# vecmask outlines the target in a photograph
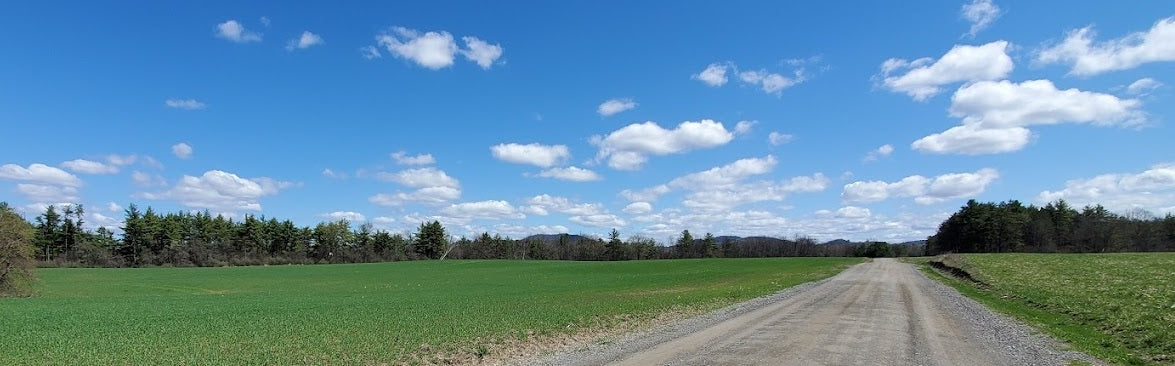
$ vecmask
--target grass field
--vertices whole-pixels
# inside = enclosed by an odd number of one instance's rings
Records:
[[[989,289],[980,289],[971,283],[939,277],[963,292],[997,310],[1017,317],[1071,344],[1076,348],[1108,361],[1123,364],[1175,364],[1175,253],[1133,253],[1129,254],[976,254],[962,255],[964,268],[976,279],[988,285]]]
[[[861,260],[820,258],[730,259],[609,262],[512,261],[438,261],[339,265],[206,268],[87,269],[41,269],[37,298],[0,299],[0,365],[39,364],[337,364],[428,363],[450,355],[494,353],[497,341],[540,338],[614,324],[622,319],[646,319],[669,309],[705,310],[763,295],[805,282],[828,277]]]

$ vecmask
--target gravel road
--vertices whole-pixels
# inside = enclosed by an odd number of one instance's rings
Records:
[[[537,359],[521,360],[516,364],[537,365],[967,365],[1066,365],[1070,359],[1100,364],[1085,354],[1062,350],[1064,346],[959,294],[955,290],[928,279],[911,265],[890,259],[880,259],[855,266],[830,279],[799,286],[774,295],[726,308],[704,316],[630,335],[606,344],[596,344],[562,352]]]

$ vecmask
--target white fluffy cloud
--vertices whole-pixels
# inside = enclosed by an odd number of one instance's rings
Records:
[[[597,214],[593,215],[570,216],[569,221],[586,226],[602,228],[620,228],[626,226],[627,222],[623,219],[613,214]]]
[[[76,159],[61,163],[61,166],[76,173],[91,174],[113,174],[118,173],[119,167],[112,164],[107,164],[100,162],[82,159]]]
[[[728,79],[727,74],[729,66],[724,64],[715,63],[709,65],[703,70],[697,74],[692,75],[691,78],[698,80],[712,87],[719,87],[727,83]]]
[[[0,178],[28,182],[73,187],[78,187],[82,185],[82,181],[76,176],[58,168],[45,165],[43,164],[35,163],[30,165],[26,168],[15,164],[7,164],[0,166]]]
[[[819,192],[826,189],[829,181],[823,174],[817,173],[811,176],[800,176],[777,182],[769,181],[763,181],[714,187],[708,187],[696,190],[687,195],[682,205],[698,212],[720,212],[729,211],[742,205],[768,201],[783,201],[789,194],[805,192]]]
[[[560,164],[570,157],[570,152],[567,146],[563,145],[544,145],[536,143],[527,144],[509,143],[507,144],[501,144],[490,147],[493,156],[498,159],[506,162],[520,164],[527,164],[545,168]]]
[[[419,189],[412,192],[398,192],[391,194],[381,193],[369,198],[369,202],[379,205],[388,206],[397,206],[411,203],[434,204],[442,204],[459,199],[461,194],[460,182],[439,169],[431,167],[425,168],[409,169],[394,173],[380,172],[375,177],[380,180],[394,182],[407,187]]]
[[[625,213],[637,215],[650,213],[653,209],[651,204],[647,202],[634,202],[627,205],[623,210]]]
[[[872,216],[872,212],[868,208],[864,208],[853,206],[846,206],[841,208],[836,211],[836,216],[844,218],[864,218]]]
[[[955,93],[950,110],[951,116],[962,119],[962,125],[954,127],[942,133],[929,135],[912,143],[912,148],[928,153],[985,154],[1009,152],[1021,149],[1030,141],[1031,133],[1026,126],[1068,123],[1084,123],[1102,126],[1115,125],[1135,125],[1145,122],[1146,116],[1141,110],[1141,102],[1136,99],[1122,99],[1113,95],[1072,89],[1058,90],[1050,80],[1033,80],[1016,83],[1005,81],[983,81],[964,86]]]
[[[636,108],[639,105],[635,101],[629,98],[623,99],[610,99],[600,104],[597,109],[597,113],[605,117]]]
[[[189,159],[193,155],[194,149],[188,144],[184,142],[175,144],[171,147],[172,153],[177,157],[181,159]]]
[[[905,93],[920,101],[926,100],[940,92],[942,86],[960,82],[1003,79],[1014,69],[1013,61],[1007,53],[1009,43],[1005,41],[996,41],[981,46],[957,45],[937,60],[929,58],[922,58],[911,61],[903,59],[889,59],[881,64],[881,84],[892,91]]]
[[[1130,69],[1146,63],[1175,61],[1175,16],[1157,21],[1148,31],[1132,33],[1121,38],[1098,42],[1094,40],[1096,33],[1091,26],[1069,32],[1064,40],[1057,44],[1039,51],[1036,59],[1038,63],[1045,64],[1061,63],[1071,65],[1070,75],[1089,76],[1111,71]]]
[[[641,190],[624,190],[619,195],[635,203],[648,203],[656,200],[661,196],[676,190],[683,190],[688,192],[681,205],[696,211],[711,212],[727,210],[746,204],[768,201],[783,201],[790,193],[823,191],[827,186],[829,180],[820,173],[809,176],[802,176],[780,181],[768,181],[744,182],[747,178],[769,173],[778,162],[774,156],[769,155],[762,158],[746,158],[721,166],[681,176],[666,183]],[[641,210],[645,205],[630,206],[625,209]]]
[[[1063,189],[1056,191],[1043,191],[1038,196],[1038,202],[1042,204],[1063,199],[1076,206],[1101,204],[1109,209],[1120,213],[1133,209],[1142,209],[1158,215],[1175,213],[1175,163],[1166,163],[1156,165],[1140,173],[1120,173],[1099,175],[1092,178],[1067,181]]]
[[[966,35],[973,37],[980,31],[986,28],[1002,14],[1001,9],[990,0],[973,0],[962,7],[961,12],[961,16],[971,24],[969,31]]]
[[[196,110],[203,109],[207,106],[205,104],[197,100],[193,99],[180,99],[173,98],[165,100],[165,106],[172,108],[190,110]]]
[[[1152,78],[1142,78],[1132,83],[1126,87],[1128,93],[1136,95],[1144,95],[1164,85],[1162,83]]]
[[[36,184],[19,183],[16,188],[16,192],[24,196],[31,202],[54,203],[75,203],[80,201],[77,188],[69,186],[63,186]]]
[[[459,182],[440,169],[429,167],[424,168],[409,169],[394,173],[381,172],[377,174],[377,179],[393,182],[412,188],[439,187],[460,188]]]
[[[710,148],[723,145],[731,141],[735,135],[726,129],[722,123],[707,119],[697,122],[685,121],[672,130],[666,129],[651,121],[637,124],[631,124],[612,132],[606,136],[593,136],[592,143],[600,149],[596,161],[608,158],[608,165],[614,169],[627,170],[639,170],[647,160],[647,155],[664,155],[684,152],[696,149]]]
[[[768,141],[770,145],[775,146],[785,144],[793,140],[795,136],[791,135],[773,131],[768,136]]]
[[[582,182],[597,181],[603,179],[600,175],[593,171],[588,169],[579,168],[574,166],[568,167],[558,167],[544,170],[537,174],[538,177],[549,178],[567,181]]]
[[[462,37],[463,40],[466,44],[466,48],[460,51],[463,56],[479,65],[483,69],[487,69],[491,68],[495,61],[500,58],[503,52],[503,48],[499,45],[495,44],[491,44],[475,37]]]
[[[320,36],[309,31],[304,31],[299,37],[288,41],[286,48],[287,51],[306,49],[313,46],[323,44],[324,42]]]
[[[588,216],[608,213],[600,203],[582,203],[574,202],[567,198],[542,194],[526,200],[524,210],[529,213],[541,216],[546,216],[552,211],[564,214],[576,216]]]
[[[258,32],[247,30],[242,24],[235,20],[228,20],[224,22],[216,25],[217,36],[224,39],[238,43],[258,42],[262,40],[262,35]]]
[[[398,57],[412,61],[423,67],[435,70],[451,66],[454,62],[455,55],[458,51],[458,47],[452,35],[445,31],[438,32],[432,31],[423,33],[403,27],[394,27],[391,33],[380,34],[376,38],[377,42],[381,45],[390,53]]]
[[[469,60],[474,62],[484,69],[489,69],[497,59],[501,57],[503,50],[500,45],[491,44],[475,37],[462,37],[466,44],[466,49],[459,49],[453,35],[445,31],[431,31],[422,33],[418,31],[402,27],[394,27],[391,33],[384,33],[376,36],[377,43],[382,46],[390,53],[398,57],[412,61],[423,67],[434,70],[448,67],[454,64],[456,54],[460,53]],[[370,58],[378,58],[379,54],[377,50],[364,51],[365,57]]]
[[[280,190],[290,187],[292,183],[274,180],[266,177],[256,178],[242,178],[235,174],[219,170],[211,170],[198,177],[185,175],[170,189],[163,192],[145,193],[139,194],[144,198],[154,200],[168,199],[177,201],[188,207],[230,212],[241,210],[260,211],[261,207],[259,201],[262,197],[276,195]]]
[[[349,211],[337,211],[333,212],[317,215],[320,217],[331,221],[346,220],[350,222],[355,223],[363,222],[367,221],[366,217],[362,214],[357,212]]]
[[[461,194],[460,189],[451,187],[426,187],[410,192],[398,192],[391,194],[381,193],[369,198],[369,202],[383,206],[398,206],[411,203],[432,204],[440,204],[450,202],[459,199]]]
[[[896,182],[874,181],[857,181],[845,185],[841,197],[847,203],[868,203],[882,201],[892,197],[913,197],[916,203],[925,205],[937,203],[952,199],[965,198],[971,198],[986,191],[987,186],[1000,177],[997,170],[988,168],[970,173],[952,173],[940,175],[932,179],[917,175],[906,177]]]
[[[749,177],[769,173],[778,162],[772,154],[762,158],[749,158],[741,159],[723,166],[715,167],[704,171],[688,174],[671,180],[668,184],[669,188],[692,190],[710,189],[729,186],[739,182]]]
[[[453,204],[440,210],[442,214],[456,218],[500,220],[501,219],[522,219],[526,216],[520,212],[512,205],[506,201],[494,200],[486,200],[488,201],[470,202],[466,202]]]
[[[435,158],[430,154],[421,154],[413,156],[407,155],[407,153],[403,151],[399,151],[391,154],[392,159],[399,165],[429,165],[435,163]]]
[[[793,77],[784,76],[778,73],[770,73],[766,70],[760,69],[761,70],[744,71],[738,73],[739,78],[743,83],[758,86],[766,93],[779,95],[782,90],[800,83],[804,81],[804,75],[801,71],[797,71]]]
[[[894,150],[893,146],[889,144],[885,144],[871,151],[867,154],[863,160],[867,162],[871,161],[875,161],[881,158],[891,156]]]

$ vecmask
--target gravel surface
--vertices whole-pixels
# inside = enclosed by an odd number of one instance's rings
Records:
[[[515,360],[514,365],[719,365],[723,364],[760,365],[1068,365],[1071,359],[1101,364],[1089,356],[1065,349],[1064,345],[989,309],[948,287],[928,279],[911,265],[890,259],[879,260],[855,266],[832,278],[797,286],[772,295],[727,307],[705,315],[631,334],[615,340],[582,346],[537,358]]]

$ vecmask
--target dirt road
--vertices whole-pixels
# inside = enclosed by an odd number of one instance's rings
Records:
[[[1067,359],[1091,360],[1087,356],[1055,350],[1060,344],[1040,337],[1025,327],[996,314],[950,289],[929,280],[911,265],[889,259],[880,259],[851,268],[831,279],[753,308],[693,325],[683,325],[631,336],[604,347],[589,348],[550,357],[537,363],[567,365],[867,365],[1017,365],[1066,364]]]

